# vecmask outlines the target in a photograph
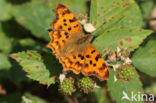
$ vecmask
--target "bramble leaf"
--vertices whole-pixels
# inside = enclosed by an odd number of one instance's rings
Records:
[[[31,2],[27,3],[17,6],[14,7],[13,14],[18,22],[19,23],[28,29],[31,30],[32,34],[36,36],[37,37],[42,38],[46,40],[49,40],[48,32],[48,28],[50,28],[51,19],[53,18],[52,12],[50,6],[46,3],[45,3],[38,1],[34,0]],[[24,13],[23,11],[24,9]]]
[[[145,46],[139,48],[134,54],[132,58],[134,66],[139,70],[142,72],[143,72],[154,77],[156,77],[156,38],[154,37],[152,37]]]
[[[140,29],[136,27],[124,27],[120,26],[122,27],[115,27],[111,29],[110,29],[106,32],[105,32],[96,38],[95,39],[93,42],[93,43],[99,51],[103,52],[105,48],[108,48],[114,51],[115,49],[116,51],[116,47],[124,48],[128,48],[131,52],[132,51],[137,48],[139,47],[139,46],[147,36],[151,34],[153,32],[150,30],[146,30]]]
[[[61,69],[60,65],[59,64],[55,58],[55,57],[52,56],[52,54],[41,53],[40,55],[37,51],[28,50],[30,51],[24,52],[25,51],[16,53],[10,55],[10,57],[11,57],[16,60],[16,61],[20,63],[20,64],[23,68],[24,71],[27,72],[27,77],[32,78],[30,79],[36,80],[42,84],[45,84],[49,86],[50,84],[54,84],[55,82],[55,78],[58,73],[60,73]]]
[[[142,23],[141,13],[136,3],[132,0],[91,0],[90,17],[90,22],[98,29],[105,31],[110,28],[120,26],[136,26],[141,27]],[[99,35],[101,34],[96,34],[97,30],[95,33],[95,35]]]

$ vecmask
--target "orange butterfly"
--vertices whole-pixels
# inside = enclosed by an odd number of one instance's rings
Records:
[[[63,66],[63,71],[67,71],[70,70],[74,72],[75,74],[79,74],[81,71],[83,75],[88,76],[94,75],[94,76],[98,77],[101,81],[109,78],[109,72],[108,68],[105,63],[104,60],[101,55],[90,42],[90,41],[92,38],[92,36],[90,35],[85,35],[80,24],[73,14],[70,12],[68,8],[61,4],[58,4],[54,11],[56,14],[56,19],[52,22],[51,26],[52,30],[49,34],[51,39],[50,44],[49,42],[48,47],[52,49],[53,52],[59,60],[59,61]]]

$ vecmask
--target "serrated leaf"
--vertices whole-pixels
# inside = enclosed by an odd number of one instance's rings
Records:
[[[0,21],[2,21],[10,19],[12,17],[11,13],[12,7],[11,9],[11,4],[7,2],[9,1],[5,0],[0,0]]]
[[[13,11],[13,13],[15,17],[18,22],[19,23],[28,29],[31,30],[32,34],[40,38],[42,38],[46,40],[49,40],[48,31],[49,26],[50,28],[51,19],[53,18],[52,11],[51,12],[52,8],[47,4],[49,3],[44,3],[39,1],[33,0],[32,2],[26,3],[15,7]],[[24,9],[24,13],[23,11]]]
[[[156,77],[156,39],[154,36],[153,38],[155,38],[155,39],[151,39],[146,45],[138,49],[134,54],[132,58],[133,64],[136,68],[142,72],[143,72],[154,77]]]
[[[137,48],[139,47],[139,46],[146,37],[152,33],[152,31],[150,30],[146,30],[140,29],[136,27],[124,27],[120,26],[122,27],[117,27],[110,29],[106,32],[105,32],[96,38],[95,39],[93,42],[93,43],[99,51],[103,52],[105,48],[108,48],[114,51],[115,49],[116,51],[116,47],[124,48],[128,48],[131,52],[132,51]]]
[[[36,96],[32,95],[29,93],[25,93],[22,97],[22,102],[20,103],[48,103],[48,102]]]
[[[61,68],[55,58],[56,57],[54,57],[50,54],[48,54],[44,53],[44,56],[41,56],[37,51],[33,51],[29,50],[31,51],[23,52],[15,53],[10,55],[10,57],[11,57],[16,60],[16,61],[20,63],[20,64],[23,68],[24,71],[27,72],[27,76],[30,78],[39,82],[42,84],[45,84],[49,86],[50,84],[54,84],[55,82],[55,77],[59,72],[60,74]]]
[[[141,27],[142,23],[141,13],[136,3],[132,0],[91,0],[90,21],[97,29],[102,29],[104,31],[109,28],[116,26],[136,26]],[[121,19],[125,18],[124,19],[124,20]]]
[[[110,79],[108,79],[107,84],[108,89],[110,92],[112,96],[117,102],[118,103],[144,103],[143,101],[139,101],[138,95],[144,92],[143,91],[142,85],[139,79],[139,77],[137,73],[138,72],[135,72],[135,76],[134,80],[132,80],[128,82],[121,82],[120,80],[114,81],[114,77],[116,74],[114,70],[112,69],[109,71],[111,72],[110,75]],[[124,99],[121,98],[125,95],[124,94],[125,92],[128,96],[130,100]],[[132,92],[135,96],[136,100],[132,99],[133,98],[132,96]]]
[[[22,70],[21,71],[21,66],[18,65],[18,63],[9,58],[8,57],[8,52],[10,53],[11,52],[18,52],[23,50],[34,49],[42,51],[46,51],[48,50],[44,47],[46,46],[38,42],[31,39],[27,39],[27,38],[25,39],[17,39],[15,40],[13,39],[9,41],[8,41],[11,45],[11,51],[8,51],[3,53],[4,56],[0,58],[0,68],[3,67],[0,73],[0,76],[5,77],[9,77],[14,83],[18,85],[18,83],[19,83],[24,80],[28,80],[25,76],[26,73]],[[4,68],[4,66],[7,67],[7,71],[6,72],[6,68]],[[10,65],[10,66],[7,65],[11,64]]]

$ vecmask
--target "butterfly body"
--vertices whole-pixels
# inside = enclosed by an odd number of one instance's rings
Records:
[[[79,74],[81,72],[86,76],[92,76],[92,75],[96,76],[101,80],[108,79],[109,75],[108,67],[106,65],[101,55],[96,49],[90,42],[90,41],[92,38],[92,36],[90,35],[85,35],[80,24],[73,14],[72,14],[64,5],[60,4],[54,9],[54,11],[56,14],[56,18],[52,24],[51,23],[52,31],[49,32],[51,40],[50,42],[47,46],[53,50],[53,52],[59,60],[59,61],[63,66],[63,71],[67,71],[70,70],[74,72],[75,74]]]

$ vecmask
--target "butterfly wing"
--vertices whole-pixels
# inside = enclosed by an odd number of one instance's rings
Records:
[[[70,35],[78,34],[76,33],[82,32],[81,26],[80,24],[74,15],[70,12],[68,8],[61,4],[58,4],[56,8],[54,10],[55,14],[56,12],[56,17],[54,21],[51,25],[52,29],[55,30],[63,30],[67,31]]]
[[[74,39],[71,38],[73,37],[71,36],[76,35],[76,37],[78,37],[85,34],[82,33],[82,31],[81,26],[77,19],[75,17],[68,9],[68,8],[61,4],[58,4],[56,8],[54,10],[55,14],[56,12],[56,17],[53,23],[51,24],[52,30],[49,34],[50,34],[51,41],[50,42],[48,45],[48,47],[52,49],[54,54],[58,57],[62,55],[65,51],[63,51],[65,47],[69,45],[66,44],[70,44],[68,42]]]
[[[93,76],[91,75],[98,77],[101,81],[109,78],[109,71],[107,66],[106,65],[104,60],[101,55],[93,46],[94,45],[89,44],[86,49],[84,53],[85,61],[85,62],[84,66],[82,70],[82,74],[84,74],[86,76]]]
[[[70,70],[74,72],[75,74],[79,74],[81,70],[84,66],[84,57],[82,51],[81,53],[77,52],[71,54],[69,54],[65,56],[59,58],[60,63],[63,65],[63,71],[67,71]]]
[[[76,38],[81,36],[85,34],[82,33],[82,29],[80,24],[73,14],[68,10],[68,8],[61,4],[59,4],[54,10],[54,11],[56,14],[56,18],[52,24],[51,25],[53,31],[50,32],[50,36],[51,40],[49,44],[48,43],[48,47],[52,49],[55,55],[59,58],[59,62],[63,65],[63,71],[66,71],[71,70],[76,74],[80,73],[81,70],[85,76],[89,76],[93,75],[97,77],[101,80],[107,79],[109,77],[109,73],[108,68],[105,63],[102,57],[98,51],[90,44],[83,50],[81,52],[75,51],[70,54],[68,54],[68,53],[62,56],[59,55],[66,51],[61,51],[68,46],[69,42],[70,41],[74,41],[73,35],[77,36],[76,37]]]
[[[61,53],[65,46],[67,41],[70,37],[70,35],[68,34],[69,33],[63,30],[57,30],[55,31],[51,31],[49,34],[50,38],[51,38],[50,42],[47,46],[52,49],[54,54],[58,57]]]

